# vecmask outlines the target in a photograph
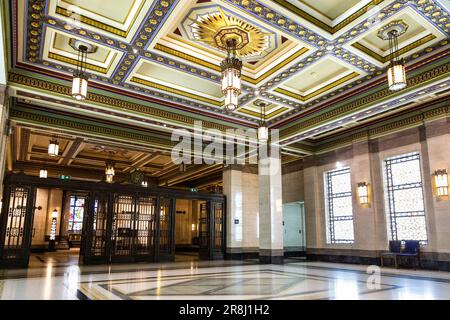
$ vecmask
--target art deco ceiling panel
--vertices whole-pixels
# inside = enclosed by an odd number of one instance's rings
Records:
[[[419,0],[298,0],[255,1],[251,0],[128,0],[115,1],[88,0],[7,0],[12,25],[10,44],[10,83],[12,95],[21,96],[16,92],[25,92],[28,99],[57,99],[70,110],[77,109],[79,113],[113,116],[113,112],[126,113],[135,125],[147,126],[152,121],[163,130],[192,123],[195,118],[204,120],[209,127],[256,127],[261,117],[261,101],[266,104],[266,117],[270,126],[281,129],[282,142],[285,146],[333,131],[385,112],[393,112],[410,101],[417,101],[445,89],[448,79],[448,41],[450,26],[449,10],[445,1]],[[238,53],[243,61],[242,80],[243,86],[238,109],[233,112],[226,112],[220,86],[221,77],[220,64],[226,55],[223,45],[226,34],[232,34],[238,41]],[[388,42],[382,32],[394,24],[402,30],[399,40],[399,52],[406,62],[409,82],[407,89],[395,94],[386,89],[386,71],[390,58]],[[76,51],[72,48],[75,42],[84,42],[93,49],[87,58],[87,71],[89,75],[89,97],[76,105],[68,93],[72,73],[76,66]]]

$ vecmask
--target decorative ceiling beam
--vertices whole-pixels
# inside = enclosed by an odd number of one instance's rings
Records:
[[[30,130],[26,128],[22,128],[20,131],[19,149],[19,153],[18,160],[20,161],[24,161],[28,159],[28,155],[30,146],[30,140],[31,134]]]
[[[77,137],[75,140],[70,142],[70,146],[67,146],[59,161],[59,164],[63,166],[69,166],[73,161],[81,150],[83,150],[84,146],[84,139],[82,138]]]
[[[141,168],[148,164],[149,163],[155,160],[162,155],[162,153],[158,151],[157,152],[150,154],[145,154],[141,157],[138,157],[135,161],[130,164],[130,166],[124,169],[123,172],[130,172],[132,169]]]
[[[166,179],[160,180],[159,186],[171,186],[179,184],[188,180],[194,179],[198,179],[198,178],[207,174],[210,174],[219,170],[222,170],[223,166],[222,164],[218,164],[214,165],[201,165],[193,166],[192,170],[184,173],[180,173],[173,178]]]

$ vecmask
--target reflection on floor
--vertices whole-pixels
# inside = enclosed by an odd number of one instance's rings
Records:
[[[260,265],[252,261],[182,261],[173,263],[113,265],[107,266],[89,266],[65,265],[66,261],[58,261],[45,256],[45,267],[36,267],[25,270],[0,270],[0,298],[6,299],[184,299],[331,299],[450,299],[450,273],[429,271],[382,268],[380,277],[372,274],[373,270],[368,273],[367,266],[309,262],[301,262],[289,259],[285,265]]]
[[[40,268],[45,267],[50,264],[61,266],[59,267],[65,266],[78,265],[79,261],[79,248],[73,248],[69,250],[59,250],[55,252],[34,253],[30,254],[29,267],[32,268]]]
[[[47,267],[50,263],[54,266],[60,267],[77,266],[79,263],[79,248],[73,248],[69,250],[59,250],[55,252],[34,253],[30,254],[29,268],[40,268]],[[177,252],[175,258],[175,262],[188,262],[195,261],[199,260],[199,252]]]

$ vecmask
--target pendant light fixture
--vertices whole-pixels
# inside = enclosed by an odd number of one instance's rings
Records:
[[[112,152],[110,152],[110,159],[106,161],[105,176],[106,182],[109,183],[113,183],[113,178],[115,174],[115,169],[114,167],[115,163],[112,159]]]
[[[236,47],[237,43],[235,38],[231,38],[226,41],[227,49],[227,58],[221,63],[222,79],[222,91],[225,96],[225,108],[229,111],[233,111],[237,109],[238,105],[238,98],[241,91],[241,79],[242,61],[237,57],[236,52]]]
[[[268,141],[269,135],[269,131],[265,120],[266,110],[266,103],[262,102],[259,105],[261,109],[261,116],[260,125],[258,129],[258,141],[261,143],[265,143]]]
[[[57,140],[55,139],[51,139],[48,148],[48,155],[51,157],[55,157],[59,155],[59,144]]]
[[[403,89],[407,86],[406,71],[404,61],[400,56],[399,51],[398,38],[406,32],[409,26],[402,20],[398,20],[392,22],[380,29],[378,33],[378,37],[384,40],[389,40],[389,46],[390,54],[389,56],[391,60],[387,73],[388,81],[388,86],[391,91],[397,91]]]
[[[72,96],[77,100],[82,100],[86,99],[87,95],[88,81],[88,77],[86,73],[86,63],[88,47],[86,45],[80,44],[77,48],[78,53],[77,64],[76,70],[75,70],[73,75],[72,92]]]
[[[406,77],[406,73],[403,59],[399,58],[398,53],[398,31],[394,29],[389,33],[390,51],[392,61],[388,70],[388,79],[389,89],[392,91],[397,91],[403,89],[407,86]]]
[[[41,168],[39,174],[39,178],[46,179],[48,176],[48,172],[45,168]]]

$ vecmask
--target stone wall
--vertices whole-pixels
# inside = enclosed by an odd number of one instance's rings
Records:
[[[302,168],[283,175],[283,202],[304,201],[305,205],[306,223],[307,252],[310,259],[359,263],[378,263],[380,252],[388,249],[388,239],[386,223],[384,184],[382,166],[384,159],[412,152],[419,152],[421,164],[428,237],[428,244],[422,247],[423,264],[428,268],[450,270],[450,200],[437,198],[433,195],[432,174],[436,169],[450,169],[450,124],[448,119],[439,119],[417,127],[378,138],[355,141],[352,145],[327,153],[308,157],[304,159]],[[327,244],[326,237],[324,187],[323,172],[336,168],[336,162],[351,168],[351,176],[353,199],[353,208],[355,240],[353,244]],[[363,181],[368,182],[371,189],[371,206],[363,206],[358,202],[356,193],[357,183]]]

